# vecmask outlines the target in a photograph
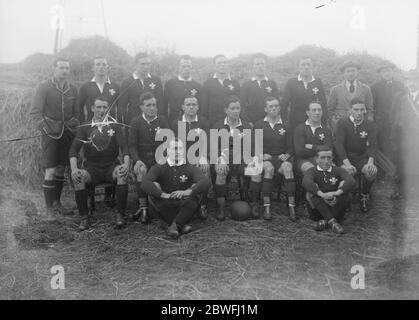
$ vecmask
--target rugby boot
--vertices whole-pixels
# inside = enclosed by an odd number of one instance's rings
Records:
[[[259,219],[260,216],[258,203],[256,202],[250,202],[249,204],[251,208],[251,214],[253,219]]]
[[[146,224],[150,222],[149,221],[148,207],[140,207],[135,213],[132,218],[135,221],[139,220],[142,224]]]
[[[217,211],[215,217],[217,220],[221,221],[225,220],[225,198],[217,198]]]
[[[201,205],[199,209],[198,210],[197,214],[200,219],[204,220],[208,218],[208,211],[206,205]]]
[[[79,225],[79,231],[83,231],[89,229],[90,227],[90,220],[88,216],[87,215],[82,217]]]
[[[187,224],[183,226],[182,225],[181,232],[182,234],[186,234],[191,232],[192,230],[192,226],[188,224]]]
[[[272,219],[272,215],[270,207],[270,205],[264,205],[264,210],[262,215],[264,220],[270,220]]]
[[[361,194],[360,199],[360,208],[361,212],[365,213],[369,211],[370,207],[370,204],[369,195]]]
[[[116,227],[120,229],[121,228],[123,228],[125,226],[124,213],[117,211],[115,214],[115,221]]]
[[[328,221],[329,228],[330,226],[332,230],[332,231],[337,234],[343,234],[344,232],[344,231],[343,227],[339,224],[335,218],[333,218]]]
[[[324,220],[320,220],[313,223],[313,229],[316,231],[324,231],[326,228],[326,221]]]
[[[177,224],[174,222],[168,227],[167,232],[168,236],[173,239],[177,239],[179,237],[179,233]]]
[[[289,215],[289,219],[293,222],[294,222],[298,219],[297,218],[295,210],[295,205],[288,205]]]

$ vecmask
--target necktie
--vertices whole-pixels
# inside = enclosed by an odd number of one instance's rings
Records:
[[[350,86],[349,89],[350,93],[353,93],[355,91],[354,80],[350,81],[348,82],[350,82]]]

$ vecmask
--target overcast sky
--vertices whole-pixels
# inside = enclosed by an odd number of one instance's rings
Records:
[[[175,47],[177,53],[195,56],[212,56],[218,53],[224,53],[231,57],[243,53],[264,52],[269,55],[279,55],[287,52],[302,44],[316,44],[333,49],[340,53],[352,51],[364,51],[382,56],[393,61],[405,70],[416,67],[417,25],[419,10],[419,0],[301,0],[297,1],[273,0],[120,0],[0,0],[0,62],[17,62],[36,52],[52,53],[55,32],[51,25],[53,17],[52,8],[58,4],[64,7],[64,27],[62,45],[66,46],[72,38],[84,37],[96,34],[105,35],[105,29],[102,17],[101,2],[103,3],[106,25],[110,39],[133,55],[147,40],[151,44]],[[323,4],[326,6],[316,9],[315,7]]]

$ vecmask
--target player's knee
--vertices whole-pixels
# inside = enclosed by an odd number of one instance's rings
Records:
[[[226,164],[216,164],[215,167],[215,171],[218,177],[219,176],[224,177],[226,176],[227,166]]]
[[[265,178],[272,178],[274,174],[274,167],[271,162],[267,161],[265,161],[263,165],[264,175]]]
[[[256,183],[260,183],[262,180],[262,175],[260,174],[256,175],[254,175],[250,176],[251,181]]]
[[[289,162],[283,162],[281,166],[284,173],[288,174],[292,174],[293,172],[293,167],[291,163]]]
[[[46,168],[45,171],[45,179],[47,180],[51,180],[55,179],[56,172],[56,168],[55,167],[53,168]]]
[[[63,176],[65,172],[65,166],[59,165],[55,168],[55,175],[59,176]]]
[[[315,166],[310,162],[304,162],[301,166],[301,172],[303,173],[310,169],[311,168]]]

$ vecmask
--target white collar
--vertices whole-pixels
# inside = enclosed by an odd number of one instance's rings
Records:
[[[155,120],[157,119],[157,115],[151,120],[150,121],[148,120],[147,119],[144,114],[143,112],[142,115],[142,116],[145,121],[149,124]]]
[[[194,119],[190,122],[198,122],[198,115],[195,115]],[[187,122],[185,115],[183,115],[182,118],[182,122]]]
[[[132,75],[135,80],[139,80],[137,79],[144,80],[142,79],[137,75],[136,71],[135,70]],[[143,79],[147,78],[151,78],[151,75],[148,73],[146,77]]]
[[[260,82],[264,80],[267,81],[269,81],[268,76],[267,78],[266,74],[262,80],[258,80],[255,76],[252,76],[251,81],[256,81]]]
[[[350,121],[355,125],[353,126],[359,126],[364,122],[362,121],[358,124],[355,123],[355,120],[353,116],[351,114],[349,117]]]
[[[298,74],[297,79],[299,81],[303,81],[303,80],[300,74]],[[315,79],[313,75],[312,74],[310,81],[308,81],[308,83],[311,82],[315,81]]]
[[[348,88],[349,88],[350,84],[350,81],[349,80],[345,80],[345,83]],[[353,80],[353,83],[356,88],[357,84],[357,79]]]
[[[331,171],[332,173],[332,166],[330,166],[330,168],[326,170],[321,169],[319,165],[317,165],[317,169],[318,171],[322,171],[325,172],[325,171],[330,173]]]
[[[93,82],[97,83],[96,79],[94,76],[91,80],[91,82]],[[105,82],[106,83],[111,84],[111,82],[109,78],[109,76]]]
[[[190,77],[186,79],[182,78],[179,74],[178,76],[178,80],[180,81],[184,81],[188,82],[192,81],[192,76],[190,76]]]
[[[266,117],[262,120],[266,122],[267,122],[271,125],[272,129],[276,124],[283,124],[282,118],[280,117],[279,116],[279,120],[276,121],[273,125],[273,127],[269,121],[267,116],[265,116]]]
[[[308,119],[305,121],[305,125],[307,125],[311,127],[312,128],[322,128],[322,124],[318,125],[320,126],[313,127],[311,126]]]
[[[223,81],[227,79],[231,81],[232,79],[231,80],[231,76],[229,73],[228,75]],[[217,76],[216,72],[213,77],[213,78],[218,80],[221,81]]]
[[[167,161],[168,165],[171,167],[176,166],[180,166],[184,164],[184,159],[182,158],[177,161],[179,162],[176,162],[169,157],[168,156]]]
[[[228,119],[226,116],[224,120],[224,125],[226,125],[230,126],[229,122],[228,124]],[[242,122],[240,118],[239,119],[239,123],[234,127],[237,127],[242,126]]]

